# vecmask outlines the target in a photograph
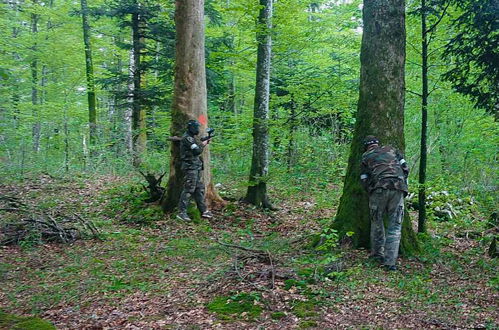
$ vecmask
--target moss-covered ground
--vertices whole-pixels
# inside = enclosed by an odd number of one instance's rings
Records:
[[[497,260],[487,257],[489,238],[483,235],[479,217],[472,222],[430,222],[430,234],[419,237],[422,253],[410,258],[401,258],[398,272],[387,272],[367,259],[367,251],[345,248],[334,253],[335,269],[327,274],[323,262],[325,257],[311,247],[310,239],[326,226],[334,214],[338,193],[327,203],[309,194],[286,196],[279,201],[281,209],[275,212],[263,212],[236,201],[230,202],[224,209],[214,210],[215,219],[183,223],[162,214],[158,206],[145,204],[139,186],[128,179],[108,177],[68,180],[39,177],[28,182],[0,186],[0,194],[20,196],[27,204],[50,212],[77,213],[94,222],[100,231],[101,240],[85,239],[69,245],[53,244],[34,245],[28,239],[20,246],[0,247],[0,308],[6,313],[27,317],[37,316],[52,323],[58,328],[189,328],[262,328],[271,329],[294,328],[497,328],[499,324]],[[259,255],[226,244],[262,251]],[[0,219],[12,219],[12,214],[6,212],[0,211]],[[4,316],[0,328],[8,328]]]

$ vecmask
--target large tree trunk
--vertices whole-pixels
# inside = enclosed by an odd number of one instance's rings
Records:
[[[427,155],[427,127],[428,115],[427,111],[428,101],[428,40],[427,35],[428,33],[426,25],[427,19],[427,13],[426,0],[421,0],[421,17],[422,39],[422,94],[421,92],[422,102],[421,107],[422,115],[420,145],[420,154],[419,175],[418,184],[419,182],[418,199],[418,232],[424,233],[426,230],[426,191],[425,187],[426,179]]]
[[[272,207],[268,199],[266,182],[268,178],[269,156],[269,135],[268,131],[269,111],[269,94],[271,59],[271,35],[270,35],[272,11],[272,0],[260,0],[261,7],[258,20],[257,37],[258,48],[257,55],[256,83],[253,124],[253,149],[252,162],[249,180],[249,185],[245,199],[249,203],[267,208]]]
[[[171,132],[172,136],[181,136],[185,131],[188,120],[195,119],[201,122],[201,132],[204,132],[208,124],[207,111],[207,102],[204,39],[204,0],[185,0],[176,2],[175,20],[176,28],[176,52],[174,86],[174,93],[172,109],[172,119]],[[165,212],[169,212],[177,207],[183,184],[183,177],[181,169],[179,142],[172,142],[168,187],[162,202],[162,206]],[[206,189],[206,200],[208,207],[222,201],[214,188],[211,178],[210,155],[209,147],[205,147],[202,155],[204,162],[203,178]]]
[[[86,75],[87,83],[87,89],[89,124],[89,142],[92,149],[94,147],[97,139],[96,118],[96,102],[95,87],[93,67],[91,46],[90,37],[90,27],[88,21],[88,8],[86,0],[81,0],[82,19],[83,33],[83,38],[85,50]]]
[[[383,144],[389,144],[404,152],[404,92],[405,86],[404,75],[405,53],[405,0],[365,0],[363,10],[364,27],[361,50],[361,67],[359,100],[354,133],[343,191],[338,211],[333,226],[342,234],[350,231],[354,231],[353,241],[355,246],[369,247],[370,241],[370,220],[367,194],[362,187],[360,181],[360,162],[364,148],[362,142],[363,138],[369,134],[377,136]],[[401,247],[406,253],[417,248],[417,242],[408,215],[403,222]]]

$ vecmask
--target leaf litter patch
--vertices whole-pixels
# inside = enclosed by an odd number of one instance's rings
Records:
[[[321,327],[452,328],[497,325],[499,297],[492,278],[493,260],[482,259],[476,241],[465,238],[455,241],[458,246],[446,247],[448,255],[437,263],[403,259],[400,273],[387,273],[368,264],[365,251],[346,251],[344,261],[348,265],[344,275],[330,280],[308,281],[315,271],[305,274],[299,270],[310,266],[295,263],[304,248],[302,238],[321,229],[315,218],[321,218],[317,211],[288,203],[278,212],[266,213],[235,201],[227,210],[216,210],[216,219],[189,226],[169,219],[158,221],[151,226],[133,227],[109,222],[103,230],[104,242],[86,241],[62,247],[49,244],[36,249],[0,248],[0,273],[4,286],[0,294],[0,303],[9,312],[27,316],[34,308],[59,328],[153,328],[198,326],[202,328],[250,329],[264,327],[269,329]],[[87,181],[72,189],[70,183],[44,179],[43,183],[30,188],[13,186],[0,188],[2,193],[16,191],[34,206],[50,197],[62,199],[57,207],[113,220],[112,214],[106,213],[102,203],[95,202],[112,184],[122,184],[119,180]],[[257,253],[222,246],[217,242],[227,242],[265,252]],[[288,250],[279,250],[271,241],[279,238],[288,243]],[[36,300],[32,296],[47,297],[48,292],[61,297],[53,300]],[[459,253],[453,264],[448,264],[454,253]],[[468,268],[470,264],[478,268],[480,273]],[[60,195],[61,189],[65,189],[64,199]]]

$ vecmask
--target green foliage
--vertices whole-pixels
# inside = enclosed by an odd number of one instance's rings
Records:
[[[18,244],[23,248],[28,249],[39,245],[43,243],[42,239],[41,234],[36,228],[29,228],[29,231],[26,236],[24,236],[22,240]]]
[[[299,329],[305,329],[312,328],[316,328],[318,325],[317,321],[313,320],[301,320],[299,324]]]
[[[225,296],[217,297],[207,305],[209,311],[217,314],[222,319],[227,320],[248,319],[253,320],[259,317],[263,310],[263,308],[258,304],[262,299],[260,294],[255,292],[247,293],[238,293],[231,296]]]
[[[446,46],[444,58],[452,63],[451,68],[444,74],[444,78],[451,82],[456,91],[470,97],[477,107],[484,109],[499,118],[498,108],[499,76],[497,65],[499,61],[499,22],[499,7],[496,0],[450,0],[456,7],[457,16],[452,22],[451,28],[453,33]]]
[[[151,225],[156,221],[164,219],[164,214],[162,211],[160,206],[156,204],[146,204],[145,200],[149,197],[142,187],[136,184],[132,183],[126,185],[113,188],[106,191],[105,195],[108,201],[106,207],[106,212],[110,217],[115,218],[128,223],[143,225]]]
[[[279,320],[285,317],[286,317],[286,313],[284,312],[274,312],[271,314],[271,318],[274,320]]]
[[[21,330],[55,330],[56,328],[49,322],[45,320],[35,317],[22,317],[11,314],[3,313],[5,312],[0,311],[0,328],[4,329]]]
[[[313,317],[318,315],[315,309],[316,302],[313,300],[309,300],[305,301],[298,301],[294,302],[293,306],[292,311],[297,317],[302,318]]]

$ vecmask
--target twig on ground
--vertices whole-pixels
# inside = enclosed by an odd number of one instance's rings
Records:
[[[274,289],[275,287],[275,269],[271,255],[269,251],[267,249],[267,252],[271,267],[271,276],[272,284],[271,288]]]

